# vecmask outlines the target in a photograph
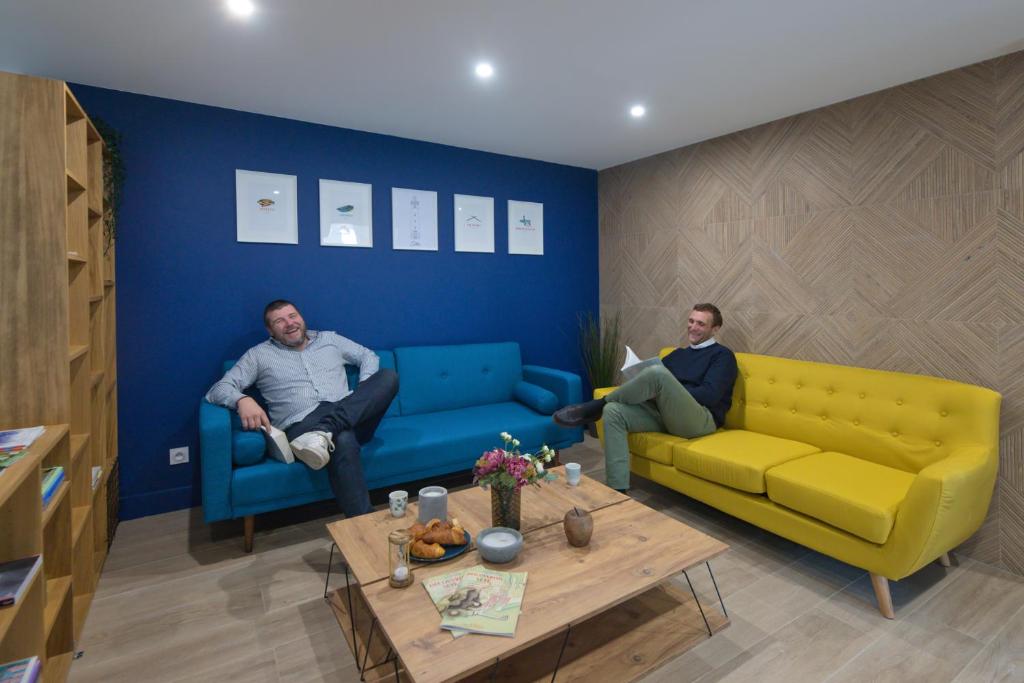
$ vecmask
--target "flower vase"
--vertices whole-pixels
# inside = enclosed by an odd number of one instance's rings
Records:
[[[491,486],[491,495],[492,527],[507,527],[518,531],[520,527],[521,507],[521,489],[500,488]]]

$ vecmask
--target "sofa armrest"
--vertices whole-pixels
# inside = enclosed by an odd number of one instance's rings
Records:
[[[965,541],[980,527],[986,517],[993,492],[998,468],[998,452],[995,446],[974,445],[960,448],[942,460],[926,467],[917,474],[898,512],[891,536],[887,544],[899,549],[899,565],[907,567],[902,576],[888,578],[898,579],[909,574]]]
[[[555,394],[559,402],[559,407],[582,402],[582,385],[580,377],[574,373],[533,365],[523,365],[523,380],[541,387]]]
[[[595,388],[593,392],[593,399],[601,398],[605,396],[613,391],[619,387],[611,386],[613,387],[607,387]]]
[[[230,500],[230,488],[233,464],[231,447],[231,411],[203,400],[200,405],[199,414],[200,440],[200,456],[202,487],[203,510],[206,523],[232,518],[232,510]]]

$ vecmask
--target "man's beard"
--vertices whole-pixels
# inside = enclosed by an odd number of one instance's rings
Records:
[[[301,334],[296,341],[292,342],[287,339],[283,334],[281,339],[280,337],[278,340],[281,344],[291,348],[299,346],[306,340],[307,334],[307,328],[303,325],[300,330]]]

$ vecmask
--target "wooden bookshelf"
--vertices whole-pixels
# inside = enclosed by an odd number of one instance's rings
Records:
[[[18,398],[0,403],[0,429],[49,425],[27,455],[0,476],[0,562],[41,553],[44,569],[18,605],[0,609],[0,663],[34,655],[43,659],[43,681],[63,681],[68,677],[76,642],[81,636],[116,520],[117,503],[111,500],[110,474],[117,466],[115,271],[113,246],[105,243],[103,174],[104,140],[64,82],[0,72],[0,145],[6,160],[0,167],[0,206],[5,206],[4,240],[7,247],[0,258],[0,290],[13,293],[4,303],[5,325],[0,332],[0,395]],[[44,509],[41,496],[42,470],[61,465],[66,477]],[[93,467],[103,468],[94,485]]]

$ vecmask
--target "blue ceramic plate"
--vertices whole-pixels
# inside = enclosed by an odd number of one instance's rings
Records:
[[[464,553],[470,548],[472,539],[471,535],[468,531],[464,531],[465,535],[466,543],[460,546],[444,546],[446,549],[445,554],[438,558],[422,558],[410,553],[411,559],[419,563],[435,563],[447,561]]]

